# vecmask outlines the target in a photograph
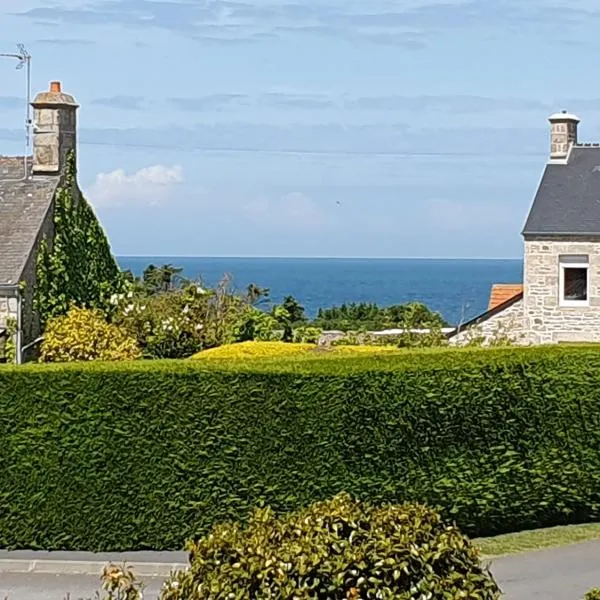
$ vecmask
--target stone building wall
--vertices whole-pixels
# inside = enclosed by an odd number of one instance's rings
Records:
[[[537,236],[528,236],[525,241],[524,278],[525,287],[524,328],[531,344],[541,344],[565,342],[600,342],[600,236],[561,237],[545,238]],[[589,306],[561,306],[559,302],[559,255],[589,255],[588,277],[589,287]]]
[[[22,302],[22,344],[26,345],[36,339],[41,333],[40,323],[33,309],[33,301],[36,282],[37,260],[40,242],[45,238],[50,245],[52,242],[54,229],[53,218],[53,203],[52,203],[30,253],[19,281],[24,283]],[[0,328],[5,328],[11,320],[17,321],[18,316],[18,302],[16,296],[0,296]]]
[[[500,342],[510,342],[511,344],[522,345],[528,344],[529,340],[524,324],[524,300],[521,299],[501,311],[478,324],[474,324],[456,334],[449,339],[450,345],[457,346],[462,346],[475,341],[481,341],[482,345],[488,345]]]

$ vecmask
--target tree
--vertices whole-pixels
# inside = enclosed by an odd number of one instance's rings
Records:
[[[252,282],[247,288],[247,298],[250,305],[255,306],[260,304],[264,302],[269,298],[270,290],[267,288],[262,288]]]
[[[183,270],[182,268],[173,266],[172,264],[166,264],[159,267],[151,264],[144,270],[142,278],[146,287],[151,293],[166,292],[173,291],[178,285],[182,278],[178,276]]]
[[[281,305],[288,313],[290,322],[294,325],[304,323],[308,320],[305,315],[305,310],[303,306],[292,296],[286,296]]]

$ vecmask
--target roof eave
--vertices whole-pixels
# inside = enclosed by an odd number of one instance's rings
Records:
[[[484,312],[463,324],[458,326],[453,332],[448,335],[448,339],[464,331],[470,327],[485,321],[508,308],[525,297],[524,296],[524,292],[520,292],[497,306]]]
[[[569,231],[539,231],[523,230],[521,233],[522,236],[530,235],[547,236],[600,236],[600,230],[593,232],[583,231],[579,232]]]

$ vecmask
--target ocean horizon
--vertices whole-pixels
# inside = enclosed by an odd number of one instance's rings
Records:
[[[305,307],[307,315],[314,317],[318,309],[353,302],[372,302],[382,306],[418,301],[441,314],[450,323],[455,325],[469,319],[486,310],[491,286],[495,283],[518,283],[522,281],[522,259],[454,258],[318,258],[147,256],[120,256],[116,258],[123,269],[129,269],[138,276],[150,264],[158,265],[169,264],[182,268],[184,277],[200,280],[209,286],[215,285],[225,274],[229,274],[236,289],[243,290],[251,283],[270,289],[270,300],[276,304],[288,295],[292,295]]]

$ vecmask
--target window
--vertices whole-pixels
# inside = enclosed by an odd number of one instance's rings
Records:
[[[575,255],[571,256],[559,256],[560,266],[559,282],[560,304],[563,306],[584,306],[588,305],[589,287],[589,275],[588,271],[589,263],[587,255]]]

